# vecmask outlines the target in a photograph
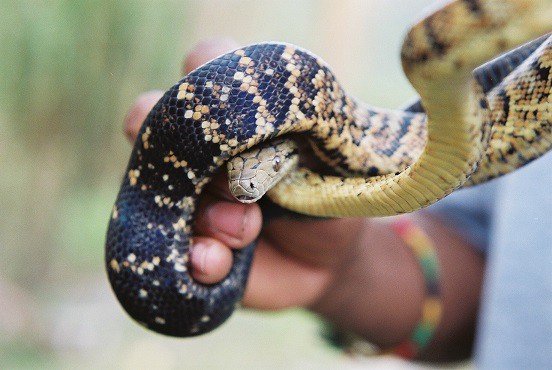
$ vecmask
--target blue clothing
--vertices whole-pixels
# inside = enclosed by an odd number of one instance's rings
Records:
[[[457,231],[476,248],[481,252],[487,254],[489,247],[489,240],[491,227],[495,205],[497,189],[501,180],[499,179],[474,187],[459,190],[446,198],[428,208],[428,210],[434,213],[438,213],[441,219],[454,226]]]
[[[476,346],[476,366],[482,369],[552,369],[552,152],[517,171],[502,178],[472,189],[466,189],[454,194],[430,208],[455,224],[471,242],[487,254],[487,263]]]

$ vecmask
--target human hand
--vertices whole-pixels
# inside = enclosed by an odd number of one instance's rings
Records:
[[[317,302],[334,279],[344,263],[354,258],[359,232],[367,222],[363,219],[338,219],[307,222],[288,220],[276,220],[266,226],[259,240],[243,302],[245,306],[258,309],[277,309],[296,306],[307,307]],[[262,217],[259,206],[255,204],[242,204],[236,201],[229,192],[226,174],[220,173],[201,196],[195,231],[194,246],[191,253],[192,276],[202,283],[215,283],[229,273],[232,262],[231,249],[244,247],[253,241],[261,231]],[[198,44],[183,62],[183,74],[187,73],[213,58],[240,46],[237,42],[229,39],[217,39]],[[124,130],[129,140],[134,141],[147,114],[163,93],[159,91],[150,91],[139,96],[125,119]]]
[[[375,344],[385,347],[393,346],[408,338],[419,319],[425,292],[424,278],[417,260],[399,237],[390,231],[388,224],[365,219],[340,219],[313,221],[301,221],[280,219],[265,225],[259,239],[243,301],[244,306],[257,309],[273,310],[291,307],[305,307],[321,315],[341,329],[353,331]],[[434,218],[419,213],[409,217],[422,226],[434,241],[439,259],[443,300],[443,315],[433,341],[421,358],[442,360],[463,358],[469,354],[478,304],[484,264],[482,257],[451,228]],[[221,280],[229,273],[232,263],[232,249],[242,248],[254,241],[261,231],[262,215],[258,204],[243,204],[236,201],[230,193],[225,172],[220,172],[201,194],[194,234],[194,244],[191,254],[191,271],[194,278],[203,283],[210,284]],[[213,58],[241,46],[233,40],[219,39],[201,43],[194,48],[184,62],[183,73],[187,73]],[[139,96],[124,121],[124,131],[129,140],[134,141],[147,114],[162,95],[162,91],[150,91]]]

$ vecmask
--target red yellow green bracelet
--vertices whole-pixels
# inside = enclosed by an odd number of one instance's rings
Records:
[[[409,339],[399,345],[389,349],[380,350],[351,333],[343,333],[332,328],[324,335],[330,343],[343,349],[349,353],[372,354],[394,354],[404,358],[411,359],[415,358],[430,342],[440,321],[442,312],[442,304],[439,286],[439,269],[437,256],[433,242],[423,229],[418,226],[407,217],[399,217],[390,223],[391,228],[414,253],[422,270],[426,288],[426,296],[423,303],[421,319],[413,330]]]
[[[422,309],[422,317],[414,329],[409,339],[391,350],[390,352],[406,358],[413,358],[428,345],[440,321],[442,313],[442,305],[439,286],[439,272],[437,256],[434,244],[427,234],[422,229],[409,219],[405,217],[401,217],[391,223],[391,228],[414,253],[422,269],[426,288],[426,295]]]

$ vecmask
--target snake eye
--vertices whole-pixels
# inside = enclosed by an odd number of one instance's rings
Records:
[[[281,168],[282,166],[282,162],[280,157],[279,156],[275,156],[272,162],[274,171],[278,172]]]

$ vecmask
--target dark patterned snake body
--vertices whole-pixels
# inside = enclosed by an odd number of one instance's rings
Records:
[[[231,272],[218,284],[204,285],[191,278],[188,265],[198,198],[204,186],[229,159],[282,135],[301,133],[313,143],[317,155],[338,172],[352,177],[324,176],[306,168],[291,170],[270,192],[272,199],[281,206],[299,212],[322,216],[380,216],[410,212],[433,203],[470,181],[478,183],[510,171],[546,152],[550,145],[550,113],[549,92],[552,78],[549,74],[552,57],[552,46],[548,39],[534,45],[536,50],[528,55],[486,95],[471,73],[475,68],[502,52],[547,33],[552,27],[552,0],[457,0],[446,5],[413,26],[406,38],[401,54],[405,73],[420,95],[425,113],[400,110],[393,111],[368,107],[346,94],[323,61],[309,52],[288,44],[271,43],[251,45],[219,57],[192,72],[166,92],[149,114],[136,141],[125,176],[111,216],[106,245],[106,261],[109,279],[120,302],[132,317],[152,330],[171,336],[192,336],[210,331],[226,320],[239,302],[244,290],[253,253],[253,246],[235,252]],[[502,70],[491,66],[483,76]]]

